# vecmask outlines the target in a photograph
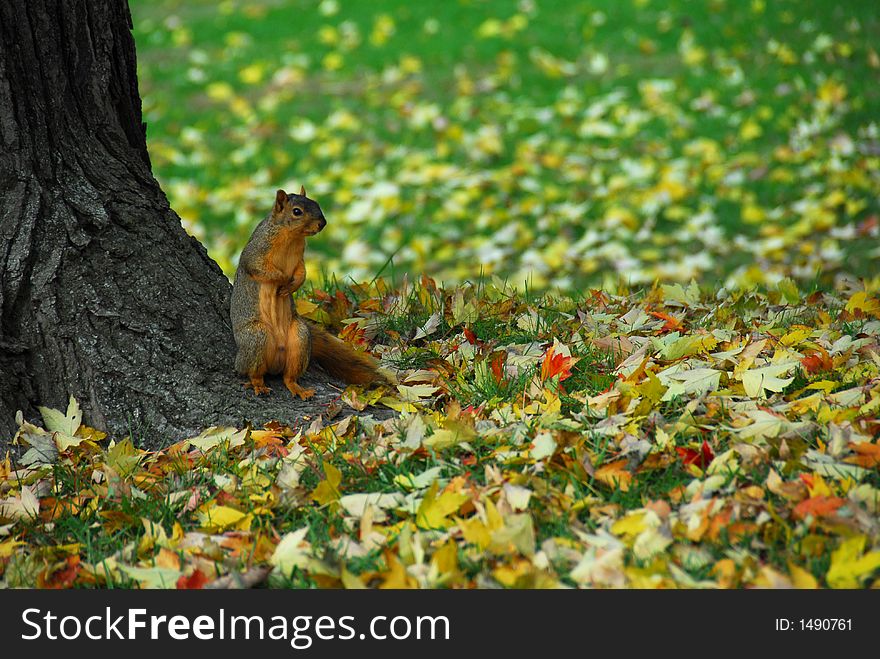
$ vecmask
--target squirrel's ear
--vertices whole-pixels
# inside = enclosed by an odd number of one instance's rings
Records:
[[[287,202],[287,193],[283,189],[279,189],[276,194],[274,209],[275,212],[280,213],[284,208]]]
[[[302,187],[301,185],[301,189],[299,194],[304,197],[308,196],[307,195],[306,190],[303,185]]]

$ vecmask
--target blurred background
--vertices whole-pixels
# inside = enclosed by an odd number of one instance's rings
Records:
[[[189,232],[200,238],[229,276],[254,225],[268,213],[278,186],[296,192],[302,184],[323,207],[329,226],[309,243],[309,278],[320,282],[323,272],[357,280],[427,274],[450,284],[494,273],[514,284],[574,291],[589,286],[695,280],[708,286],[748,287],[791,279],[804,286],[825,286],[841,273],[876,276],[880,249],[880,3],[866,0],[436,0],[288,0],[130,0],[139,60],[139,79],[153,169]]]

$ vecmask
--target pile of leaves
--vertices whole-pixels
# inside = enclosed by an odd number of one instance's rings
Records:
[[[687,588],[812,587],[851,588],[880,585],[880,281],[840,279],[835,290],[803,293],[789,280],[764,292],[701,291],[697,285],[664,285],[636,292],[591,290],[579,298],[520,295],[496,280],[444,290],[425,278],[392,289],[382,281],[346,289],[314,290],[297,302],[301,313],[341,328],[340,336],[377,354],[394,385],[346,388],[334,408],[295,432],[275,422],[262,428],[209,428],[194,438],[167,438],[168,448],[157,452],[139,450],[140,437],[111,438],[85,425],[75,399],[64,412],[43,407],[41,426],[19,419],[20,458],[0,461],[0,585],[6,588],[275,586],[368,588],[583,587]],[[388,406],[399,413],[381,422],[369,414],[370,406]]]

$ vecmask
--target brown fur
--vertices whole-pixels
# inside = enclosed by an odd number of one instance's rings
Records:
[[[285,287],[271,281],[259,283],[259,310],[260,320],[267,330],[268,340],[265,351],[265,363],[268,372],[274,374],[283,372],[287,375],[287,364],[289,360],[286,353],[292,346],[292,337],[299,334],[293,330],[294,313],[289,294],[284,291]],[[289,230],[280,232],[272,241],[264,259],[264,267],[266,271],[279,271],[281,280],[293,280],[297,266],[301,264],[304,248],[304,238]]]
[[[310,361],[311,349],[310,333],[308,325],[301,318],[297,317],[289,324],[286,343],[286,359],[284,367],[284,382],[291,393],[303,399],[311,397],[314,393],[314,389],[307,389],[300,386],[297,381],[306,370]]]

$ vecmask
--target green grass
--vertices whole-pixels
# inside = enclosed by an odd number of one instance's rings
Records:
[[[877,232],[852,233],[878,210],[877,137],[869,129],[880,108],[879,61],[871,36],[880,30],[880,12],[873,2],[820,0],[775,2],[608,0],[589,3],[456,0],[448,2],[193,2],[132,0],[140,79],[153,166],[174,207],[229,274],[254,224],[267,212],[275,187],[305,184],[330,219],[326,231],[310,242],[309,276],[367,279],[383,268],[397,280],[425,273],[451,283],[495,274],[519,284],[581,291],[585,286],[695,279],[745,286],[789,276],[827,287],[837,270],[869,275],[878,247]],[[763,220],[744,223],[743,212]]]

